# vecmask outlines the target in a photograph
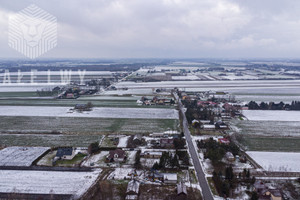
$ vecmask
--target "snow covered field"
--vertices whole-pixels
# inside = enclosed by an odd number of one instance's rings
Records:
[[[292,153],[282,152],[265,152],[251,151],[247,151],[247,154],[253,158],[258,164],[262,166],[265,170],[270,171],[281,171],[286,172],[284,171],[291,172],[300,172],[300,153],[296,153],[290,152]]]
[[[300,111],[286,111],[278,110],[280,111],[266,110],[244,110],[243,113],[247,119],[255,121],[295,121],[299,122],[300,120]]]
[[[265,136],[280,136],[299,137],[300,135],[300,121],[296,122],[297,121],[262,121],[242,120],[233,120],[235,121],[231,121],[231,128],[240,133],[244,135]]]
[[[126,118],[149,119],[178,119],[178,112],[174,109],[167,109],[145,108],[117,108],[101,107],[93,108],[93,110],[89,112],[84,112],[80,113],[75,111],[74,112],[70,112],[71,107],[58,107],[36,106],[1,106],[0,109],[1,109],[0,116],[34,116],[57,117],[79,117],[102,118]]]
[[[0,151],[0,166],[30,166],[32,163],[34,161],[40,156],[48,150],[51,148],[45,147],[8,147]]]
[[[102,170],[97,170],[90,172],[76,172],[42,171],[32,171],[28,170],[24,171],[20,170],[0,170],[0,192],[6,192],[4,193],[15,192],[21,193],[42,194],[71,194],[78,198],[94,183],[101,171]]]
[[[237,81],[173,81],[151,82],[147,82],[139,83],[127,81],[117,83],[116,86],[118,88],[127,87],[128,89],[135,88],[154,88],[152,87],[162,88],[166,87],[167,88],[172,88],[176,87],[183,88],[200,88],[203,90],[208,90],[205,88],[219,88],[219,90],[223,90],[223,88],[229,88],[227,89],[234,88],[238,89],[257,88],[281,88],[283,87],[288,88],[292,87],[297,88],[299,88],[300,84],[300,80],[282,80],[278,81],[270,80],[248,80],[246,81],[241,80]],[[264,92],[266,93],[266,89]]]
[[[172,76],[172,80],[199,80],[200,78],[194,75],[189,75],[185,76]]]

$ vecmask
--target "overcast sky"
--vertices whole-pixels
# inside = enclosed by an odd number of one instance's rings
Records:
[[[19,11],[33,3],[56,17],[58,22],[58,44],[56,48],[41,57],[92,58],[249,58],[300,58],[300,0],[294,0],[93,0],[83,0],[79,1],[73,0],[40,0],[36,1],[30,0],[0,0],[0,57],[25,57],[8,46],[8,19],[10,15]]]

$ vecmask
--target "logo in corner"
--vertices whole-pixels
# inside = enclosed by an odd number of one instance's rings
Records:
[[[8,42],[9,46],[28,57],[34,59],[48,51],[53,48],[57,45],[57,19],[52,15],[48,13],[42,9],[33,4],[17,13],[10,16],[9,21]]]

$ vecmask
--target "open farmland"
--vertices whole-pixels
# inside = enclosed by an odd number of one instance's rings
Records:
[[[32,171],[28,170],[24,171],[20,170],[0,170],[0,193],[12,193],[17,191],[18,193],[35,194],[70,194],[77,198],[81,196],[96,180],[101,171],[102,170],[97,170],[89,172],[75,172],[41,171]]]
[[[54,147],[66,146],[83,147],[88,147],[91,143],[96,142],[101,140],[102,136],[100,135],[67,135],[45,134],[0,134],[0,146],[33,146]]]
[[[94,107],[92,111],[84,112],[70,111],[71,107],[50,107],[42,106],[44,107],[36,106],[1,106],[1,111],[0,116],[29,116],[52,117],[80,117],[85,118],[83,117],[96,118],[124,118],[147,119],[178,119],[178,111],[174,109],[140,108],[113,108],[105,107],[95,108]]]
[[[177,130],[178,126],[178,120],[172,119],[135,119],[133,118],[129,119],[116,118],[112,119],[104,118],[92,118],[84,117],[86,118],[74,117],[28,117],[14,116],[16,117],[8,116],[0,116],[0,132],[5,133],[50,133],[54,131],[60,132],[68,134],[77,134],[90,135],[108,133],[113,133],[111,132],[120,133],[142,133],[163,132],[169,129],[172,130]]]
[[[51,148],[43,147],[8,147],[6,148],[1,150],[0,153],[0,166],[29,166],[40,156],[50,149]]]
[[[260,121],[240,120],[235,120],[231,122],[234,125],[240,130],[239,132],[244,135],[265,136],[269,136],[273,137],[277,136],[287,136],[291,137],[291,136],[300,138],[300,122],[284,121]]]
[[[239,136],[239,140],[248,150],[255,151],[291,151],[300,152],[300,122],[280,121],[261,121],[239,120],[232,120],[231,123],[233,128],[238,132]]]
[[[296,122],[300,122],[300,113],[299,111],[295,111],[273,110],[245,110],[244,109],[243,114],[247,119],[255,121],[277,121],[275,122],[281,121]]]
[[[254,160],[266,170],[269,171],[274,171],[293,172],[300,172],[300,164],[299,166],[300,160],[300,153],[274,152],[266,152],[248,151],[247,154],[251,156]]]
[[[253,136],[243,136],[243,137],[242,141],[240,141],[243,145],[247,147],[247,150],[254,151],[264,151],[285,152],[300,152],[300,138],[286,137],[273,137]]]
[[[82,96],[77,99],[56,99],[53,97],[39,97],[34,93],[0,93],[0,105],[3,106],[58,106],[66,106],[64,107],[70,106],[74,106],[77,104],[87,104],[88,102],[92,103],[94,107],[114,107],[141,108],[145,107],[150,108],[174,108],[174,106],[166,105],[162,105],[142,106],[137,104],[136,101],[140,99],[143,96],[100,96],[94,95],[96,96]],[[153,99],[153,96],[149,96],[149,98]]]
[[[123,88],[125,87],[129,89],[144,89],[149,88],[147,89],[158,88],[172,88],[176,87],[181,88],[193,88],[193,90],[202,89],[202,91],[214,89],[221,90],[231,90],[233,89],[248,92],[244,89],[250,89],[248,93],[252,91],[252,89],[262,89],[265,93],[269,93],[269,89],[276,89],[280,88],[284,89],[293,88],[298,88],[300,85],[300,80],[282,80],[278,81],[268,80],[248,80],[246,81],[173,81],[151,82],[145,82],[141,83],[131,82],[120,82],[116,84],[116,88]],[[290,93],[293,94],[293,92]]]

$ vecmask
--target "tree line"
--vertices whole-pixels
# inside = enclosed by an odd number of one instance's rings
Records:
[[[250,101],[248,104],[248,109],[251,110],[300,110],[300,101],[292,101],[291,104],[281,102],[279,103],[270,102],[268,103],[262,102],[258,104],[258,103],[254,101]]]

